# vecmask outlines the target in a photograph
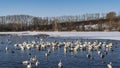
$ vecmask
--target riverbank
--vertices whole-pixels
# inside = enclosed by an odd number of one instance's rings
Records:
[[[1,35],[5,34],[18,35],[37,35],[44,34],[48,35],[52,37],[79,37],[83,38],[96,39],[107,39],[120,40],[120,32],[38,32],[32,31],[34,32],[28,31],[24,31],[22,32],[0,32]]]

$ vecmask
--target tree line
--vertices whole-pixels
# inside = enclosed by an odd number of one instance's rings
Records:
[[[58,26],[59,22],[60,24],[62,23],[66,23],[70,24],[70,23],[74,24],[74,22],[87,21],[92,20],[107,19],[111,20],[117,17],[118,17],[120,16],[115,14],[117,13],[113,12],[108,12],[110,13],[102,14],[97,13],[93,14],[86,14],[74,16],[68,16],[52,17],[35,17],[27,15],[17,15],[5,16],[1,16],[0,19],[0,31],[53,31],[57,28],[59,28],[59,24]],[[108,22],[108,23],[105,24],[108,25],[109,23],[109,26],[113,25],[113,24],[117,26],[118,25],[120,24],[118,22],[117,25],[115,21],[114,23],[112,22],[113,23]]]

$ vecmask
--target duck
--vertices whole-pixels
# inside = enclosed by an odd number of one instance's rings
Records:
[[[92,57],[90,56],[92,55],[88,54],[85,56],[90,59]]]

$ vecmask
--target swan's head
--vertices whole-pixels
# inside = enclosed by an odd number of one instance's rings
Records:
[[[112,64],[112,62],[109,63]]]

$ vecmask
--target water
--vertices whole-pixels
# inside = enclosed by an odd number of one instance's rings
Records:
[[[93,57],[94,55],[94,59],[90,59],[86,58],[86,54],[88,54],[88,51],[84,51],[80,50],[79,51],[75,53],[76,52],[67,52],[65,55],[63,48],[64,47],[58,48],[58,49],[54,51],[51,48],[51,52],[49,56],[47,57],[45,57],[45,54],[46,50],[42,50],[40,51],[35,49],[29,50],[25,50],[23,51],[19,50],[15,50],[14,45],[14,44],[19,43],[23,43],[24,41],[28,41],[30,42],[34,40],[36,41],[40,41],[40,37],[38,36],[18,36],[12,35],[14,36],[6,35],[2,35],[4,36],[0,36],[0,68],[26,68],[26,65],[24,65],[23,66],[22,61],[29,60],[30,57],[36,56],[38,59],[40,63],[38,67],[34,66],[31,68],[58,68],[58,64],[61,58],[63,64],[63,68],[107,68],[107,65],[110,61],[113,63],[113,68],[120,68],[120,41],[114,40],[92,39],[83,39],[76,37],[50,37],[44,38],[43,42],[44,41],[48,41],[51,42],[57,40],[55,41],[60,42],[67,41],[67,40],[75,42],[77,40],[81,40],[81,42],[88,41],[92,42],[96,40],[103,42],[107,42],[108,43],[112,42],[113,44],[113,51],[109,50],[108,49],[108,54],[103,59],[106,63],[106,64],[102,64],[102,59],[98,56],[96,51],[92,51],[91,53]],[[8,51],[5,51],[5,47],[7,46],[8,47]],[[30,53],[31,53],[31,55],[27,55]]]

